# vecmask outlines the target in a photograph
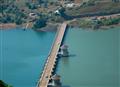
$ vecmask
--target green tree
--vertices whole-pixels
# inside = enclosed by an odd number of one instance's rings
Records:
[[[38,0],[39,4],[42,4],[43,2],[43,0]]]
[[[26,6],[30,9],[37,9],[37,5],[34,3],[26,2]]]
[[[5,83],[1,80],[0,81],[0,87],[13,87]]]
[[[15,19],[15,23],[18,25],[22,24],[22,20],[21,17],[19,17]]]
[[[112,0],[112,2],[116,2],[115,3],[119,2],[119,0]]]
[[[46,26],[46,19],[41,18],[43,19],[39,19],[34,23],[33,28],[36,29],[41,28]]]

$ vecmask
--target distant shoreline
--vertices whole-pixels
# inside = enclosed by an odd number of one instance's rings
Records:
[[[81,26],[76,23],[76,21],[74,22],[73,20],[73,22],[69,24],[68,23],[69,27],[74,28],[80,28],[84,29],[88,30],[86,29],[91,30],[107,30],[111,28],[113,28],[120,27],[120,23],[116,24],[108,25],[101,25],[97,28],[88,27],[84,26]]]
[[[9,23],[11,24],[5,24],[1,25],[0,23],[0,30],[8,30],[17,29],[15,28],[23,29],[24,31],[25,27],[24,29],[25,26],[21,25],[17,25],[13,23]],[[51,25],[47,26],[37,30],[38,31],[48,32],[52,32],[57,30],[59,25]],[[115,25],[106,26],[102,26],[97,29],[102,29],[106,30],[110,28],[120,27],[120,24],[113,24]],[[73,26],[73,28],[76,27],[81,28],[83,27],[80,27],[75,25],[76,26]],[[26,29],[31,29],[32,29],[32,27],[28,26],[30,27]],[[84,26],[83,29],[87,29],[89,28],[84,28]],[[69,24],[68,23],[68,25],[69,25]],[[1,29],[1,27],[2,27],[2,28]]]
[[[14,24],[16,23],[10,23],[0,24],[0,30],[6,30],[19,28],[20,30],[20,28],[24,30],[27,29],[32,29],[33,25],[33,22],[28,22],[30,23],[26,23],[19,25]],[[57,30],[57,28],[60,23],[53,23],[55,24],[51,23],[46,23],[48,24],[44,27],[36,30],[37,31],[53,31]],[[97,29],[102,29],[100,28],[105,29],[106,29],[114,27],[119,27],[120,25],[120,23],[116,24],[114,24],[105,26],[101,26]],[[109,15],[103,16],[99,16],[98,17],[99,19],[103,17],[107,18],[110,17],[108,18],[113,17],[118,17],[116,16],[120,15],[120,13],[118,14]],[[74,24],[76,23],[71,23],[73,24],[72,27],[77,27],[82,28],[82,27],[79,27],[81,26]],[[83,17],[86,19],[87,18],[91,18],[91,19],[96,17],[98,16],[94,16],[92,17]],[[72,21],[74,22],[75,19],[71,20],[69,21]],[[70,25],[72,24],[67,24]],[[84,28],[86,27],[83,27],[83,29]],[[52,28],[53,28],[53,29],[52,30]]]
[[[108,30],[114,28],[120,27],[120,24],[113,24],[115,25],[105,26],[100,26],[100,27],[96,29],[88,28],[90,27],[85,27],[73,26],[69,26],[72,28],[81,28],[85,30]]]

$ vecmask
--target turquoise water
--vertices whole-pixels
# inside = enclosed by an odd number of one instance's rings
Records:
[[[0,47],[1,51],[0,60],[0,79],[4,80],[7,83],[13,85],[13,87],[35,87],[42,71],[43,67],[52,43],[55,35],[55,32],[36,32],[32,30],[28,30],[24,31],[20,29],[16,29],[12,30],[4,30],[0,31],[0,43],[1,41]]]
[[[66,36],[65,41],[65,45],[66,43],[69,47],[69,51],[71,56],[68,58],[61,58],[59,62],[58,67],[57,73],[60,75],[61,75],[61,79],[62,81],[63,87],[120,87],[120,30],[119,28],[107,30],[103,31],[104,30],[94,31],[82,30],[75,28],[77,29],[69,29]]]

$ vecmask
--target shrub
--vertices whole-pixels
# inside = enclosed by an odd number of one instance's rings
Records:
[[[15,19],[15,23],[18,25],[22,24],[22,19],[20,17]]]
[[[46,26],[46,19],[39,19],[34,23],[33,28],[36,29],[41,28]]]
[[[5,83],[1,80],[0,81],[0,87],[13,87]]]

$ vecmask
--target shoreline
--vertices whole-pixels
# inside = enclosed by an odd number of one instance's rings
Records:
[[[16,28],[25,30],[29,29],[33,29],[32,28],[31,26],[27,26],[29,27],[25,29],[25,24],[21,25],[17,25],[14,23],[11,23],[7,24],[0,24],[0,30],[9,30],[16,29]],[[120,23],[118,24],[117,24],[106,26],[100,26],[99,28],[95,29],[94,29],[87,27],[81,27],[78,25],[69,26],[69,23],[68,26],[72,28],[73,28],[77,27],[75,28],[82,28],[88,30],[108,30],[110,28],[120,27]],[[46,26],[37,30],[34,31],[43,32],[53,32],[57,30],[59,26],[59,24],[50,24]]]
[[[27,24],[29,23],[20,24],[22,25],[17,25],[14,23],[12,23],[0,24],[0,30],[6,30],[13,29],[17,28],[26,29],[32,28],[32,21],[31,23]]]
[[[101,26],[98,28],[92,29],[94,28],[88,27],[81,27],[78,25],[73,25],[68,27],[73,28],[82,28],[84,30],[107,30],[113,28],[120,27],[120,22],[119,24],[115,24],[107,26]],[[68,25],[69,25],[69,24],[68,23]]]
[[[14,23],[7,23],[5,24],[0,24],[0,30],[4,30],[17,28],[17,25]]]
[[[0,30],[7,30],[16,29],[16,28],[25,30],[29,29],[33,29],[34,31],[33,26],[33,22],[27,22],[29,23],[24,23],[20,25],[16,25],[15,23],[10,23],[0,24]],[[44,27],[43,28],[35,29],[35,31],[39,31],[48,32],[56,31],[61,23],[53,23],[55,24],[48,22],[47,21],[47,25]],[[72,19],[74,20],[69,20],[68,26],[71,27],[75,27],[79,28],[88,29],[95,30],[90,27],[87,27],[86,25],[86,27],[78,25],[77,21],[79,20],[76,19]],[[119,27],[120,27],[120,23],[116,24],[106,25],[102,25],[95,29],[96,30],[102,29],[106,30],[110,28]],[[114,15],[101,16],[97,16],[98,19],[105,18],[110,18],[111,17],[115,18],[118,16],[116,15],[120,15],[120,14],[114,14]],[[87,17],[81,18],[85,20],[86,19],[93,19],[97,17],[95,16],[93,17]]]
[[[18,28],[18,29],[27,30],[27,29],[32,29],[32,25],[33,25],[33,23],[31,23],[27,26],[27,23],[21,25],[16,25],[15,23],[0,24],[0,30],[12,30]],[[45,27],[36,30],[34,31],[41,31],[41,32],[53,32],[56,31],[59,25],[59,24],[52,24],[50,23],[46,25]],[[27,27],[26,26],[27,26]],[[33,30],[34,30],[34,29]]]

